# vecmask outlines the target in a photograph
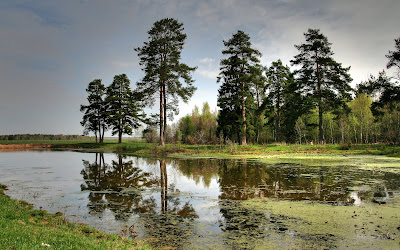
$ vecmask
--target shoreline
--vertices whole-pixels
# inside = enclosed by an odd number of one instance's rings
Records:
[[[33,205],[22,200],[17,200],[10,197],[3,191],[8,189],[6,185],[0,184],[0,249],[36,249],[46,247],[51,248],[62,249],[66,248],[83,249],[153,249],[142,241],[136,241],[119,236],[115,234],[107,234],[81,223],[73,223],[64,218],[62,213],[49,213],[45,210],[38,210],[33,208]]]
[[[127,140],[122,143],[118,143],[114,140],[108,140],[103,143],[97,143],[90,141],[73,140],[70,141],[0,141],[0,151],[43,150],[47,149],[52,150],[68,150],[94,152],[108,152],[126,154],[128,155],[185,158],[189,157],[194,158],[261,158],[272,155],[293,154],[322,155],[378,155],[400,158],[400,146],[396,146],[383,144],[346,144],[348,145],[336,144],[319,145],[279,144],[253,145],[242,146],[234,144],[228,145],[196,145],[174,144],[168,144],[162,147],[157,144],[138,141],[131,141]]]

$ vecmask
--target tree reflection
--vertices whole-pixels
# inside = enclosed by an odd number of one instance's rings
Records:
[[[219,162],[221,160],[211,159],[189,159],[185,160],[174,160],[172,163],[175,168],[179,170],[181,174],[182,174],[188,178],[192,179],[198,185],[201,181],[205,187],[209,187],[212,179],[218,177],[218,170],[220,165]]]
[[[226,161],[221,164],[219,170],[219,179],[220,187],[219,204],[220,212],[224,219],[220,221],[220,227],[223,232],[224,241],[227,246],[233,248],[253,248],[257,246],[254,242],[258,239],[264,239],[273,232],[273,235],[285,233],[296,234],[288,227],[287,218],[278,215],[263,213],[242,202],[249,199],[259,197],[300,201],[301,200],[311,200],[336,205],[346,205],[351,204],[360,205],[364,201],[382,204],[387,202],[394,194],[389,190],[398,190],[400,182],[394,173],[381,173],[379,177],[377,172],[371,180],[371,171],[366,171],[345,167],[307,167],[296,164],[253,165],[244,159],[237,161]]]
[[[106,164],[104,160],[104,154],[100,153],[96,153],[96,159],[94,163],[90,163],[87,161],[83,161],[84,168],[81,172],[81,174],[85,180],[85,183],[81,185],[81,190],[87,190],[91,191],[89,195],[89,202],[88,207],[92,213],[102,214],[107,207],[114,212],[116,220],[127,220],[132,212],[132,205],[136,202],[141,199],[140,193],[137,191],[141,188],[148,187],[158,182],[150,173],[145,172],[138,167],[134,166],[132,160],[124,161],[124,157],[122,155],[118,155],[118,161],[113,160],[111,164]]]
[[[140,200],[135,206],[135,210],[145,222],[145,227],[143,228],[148,236],[156,238],[157,240],[153,245],[157,247],[165,246],[178,247],[182,247],[188,243],[190,237],[193,233],[193,223],[192,219],[199,217],[190,202],[191,201],[182,201],[177,191],[171,183],[168,187],[168,183],[167,165],[165,159],[159,160],[160,172],[159,186],[160,188],[160,207],[157,206],[156,196]]]
[[[260,239],[264,238],[267,232],[265,229],[267,225],[267,219],[265,214],[259,212],[254,209],[245,208],[240,201],[259,196],[261,192],[257,188],[265,176],[265,171],[259,166],[249,166],[246,159],[239,161],[224,161],[219,170],[219,180],[221,193],[219,197],[219,202],[220,212],[223,216],[223,220],[220,223],[220,227],[223,232],[224,240],[225,244],[230,248],[252,248],[256,247],[255,239]]]
[[[218,207],[210,208],[217,210],[215,220],[221,218],[218,225],[212,225],[218,233],[222,229],[222,238],[228,248],[251,248],[256,247],[255,239],[265,240],[271,235],[286,233],[296,234],[286,224],[288,219],[252,208],[250,203],[244,201],[255,198],[264,198],[292,200],[312,200],[336,205],[345,204],[361,204],[366,201],[385,203],[393,194],[392,190],[399,190],[400,180],[397,174],[366,171],[345,167],[309,167],[298,164],[262,164],[249,160],[198,159],[182,160],[147,158],[133,161],[120,156],[109,164],[105,163],[103,154],[96,154],[96,162],[83,161],[84,168],[81,173],[85,180],[81,190],[90,190],[88,206],[91,212],[100,215],[107,209],[113,212],[116,220],[126,220],[135,212],[135,229],[141,238],[153,238],[152,244],[155,248],[168,246],[179,248],[187,247],[199,233],[194,225],[202,210],[196,212],[193,200],[200,202],[203,198],[188,188],[176,183],[182,175],[192,180],[191,185],[195,184],[208,188],[216,188],[209,184],[219,182],[219,187],[206,193],[218,195]],[[176,189],[177,184],[185,191]]]

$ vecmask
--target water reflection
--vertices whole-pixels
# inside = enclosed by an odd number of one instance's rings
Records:
[[[145,223],[145,227],[142,229],[146,231],[147,237],[153,238],[153,245],[157,247],[173,246],[174,247],[181,247],[187,244],[191,235],[193,234],[193,224],[192,219],[199,218],[195,210],[189,201],[183,201],[180,196],[180,191],[175,188],[173,183],[168,186],[168,177],[166,160],[164,159],[159,160],[160,174],[160,178],[159,182],[160,188],[160,208],[158,211],[155,197],[151,197],[143,199],[136,204],[136,211]]]
[[[113,160],[111,164],[105,163],[104,154],[97,153],[95,162],[91,163],[87,161],[83,161],[84,169],[80,172],[86,182],[80,186],[82,191],[86,190],[90,191],[88,198],[90,202],[86,205],[90,209],[90,213],[95,214],[100,217],[106,209],[110,209],[114,214],[116,220],[121,220],[128,221],[132,214],[138,215],[141,220],[136,227],[147,238],[153,238],[154,246],[162,246],[171,245],[175,247],[184,245],[187,239],[191,235],[192,225],[191,219],[198,218],[195,210],[189,201],[182,200],[179,194],[179,190],[175,189],[173,184],[168,185],[168,177],[166,160],[162,160],[147,159],[147,165],[152,165],[159,164],[159,176],[155,172],[147,172],[143,170],[131,160],[127,160],[123,155],[118,155],[118,161]],[[132,234],[131,236],[136,236],[136,231],[131,229],[136,225],[133,225],[129,228]],[[143,195],[142,192],[147,189],[151,193]],[[160,200],[154,195],[159,192]]]
[[[90,202],[87,205],[91,213],[96,213],[100,217],[107,207],[115,214],[115,220],[127,220],[132,213],[133,213],[132,206],[140,200],[141,196],[139,190],[144,187],[149,187],[158,182],[157,179],[153,177],[150,173],[145,172],[137,166],[134,166],[132,160],[124,161],[124,157],[122,155],[118,155],[118,161],[113,160],[111,164],[106,164],[104,158],[104,154],[100,153],[96,153],[96,159],[93,163],[83,160],[84,169],[80,172],[86,182],[80,186],[82,191],[87,190],[91,191],[88,198]]]
[[[81,186],[82,191],[89,191],[87,206],[91,214],[101,218],[107,209],[112,211],[116,220],[128,223],[129,228],[135,228],[139,238],[152,239],[152,245],[156,247],[168,246],[182,248],[193,244],[194,238],[209,237],[208,233],[200,233],[199,222],[206,223],[213,235],[219,235],[220,247],[236,248],[234,247],[253,248],[272,235],[281,234],[295,234],[286,224],[287,218],[282,218],[277,215],[267,214],[243,205],[242,201],[263,197],[296,201],[305,200],[317,201],[334,205],[360,205],[366,202],[387,203],[393,195],[393,190],[399,190],[400,182],[397,174],[363,171],[346,167],[306,167],[299,164],[260,164],[250,160],[194,159],[184,160],[127,158],[119,154],[116,160],[106,161],[103,154],[97,153],[94,162],[83,161],[83,168],[81,172],[84,182]],[[216,202],[211,201],[214,194]],[[194,187],[198,193],[194,195]]]
[[[202,179],[206,187],[212,177],[218,178],[220,191],[219,199],[236,200],[245,200],[253,198],[261,198],[266,197],[271,198],[300,201],[301,200],[310,200],[336,204],[353,204],[356,200],[359,205],[362,201],[373,201],[380,197],[385,197],[386,201],[394,193],[386,191],[400,188],[400,181],[397,174],[389,173],[385,172],[381,173],[376,172],[371,177],[371,171],[361,171],[353,167],[325,167],[327,166],[315,167],[302,166],[299,164],[276,164],[272,165],[264,164],[260,164],[244,159],[242,160],[180,160],[174,162],[175,167],[186,176],[191,178],[197,183]]]
[[[0,158],[0,183],[8,185],[7,194],[14,198],[25,200],[53,213],[61,210],[70,221],[85,223],[109,233],[120,233],[124,230],[136,231],[138,239],[147,239],[154,247],[195,248],[209,248],[213,249],[234,248],[268,248],[267,242],[282,243],[281,247],[289,246],[300,237],[302,242],[313,241],[320,248],[345,247],[340,236],[326,233],[320,234],[312,229],[326,227],[326,221],[310,225],[310,231],[303,232],[293,227],[294,223],[309,223],[296,217],[296,213],[289,213],[295,217],[285,217],[288,213],[280,212],[281,205],[289,210],[293,204],[305,210],[301,213],[307,213],[309,208],[322,207],[328,210],[337,210],[330,205],[347,205],[337,209],[350,212],[347,220],[341,213],[340,221],[354,221],[349,233],[356,224],[358,231],[346,238],[348,242],[360,242],[372,237],[380,237],[388,232],[387,226],[391,220],[398,222],[398,196],[400,192],[400,175],[386,172],[361,170],[356,167],[329,167],[323,166],[309,167],[298,164],[262,164],[249,160],[195,159],[184,160],[126,157],[120,155],[68,152],[2,152]],[[313,202],[281,202],[281,200],[309,200]],[[367,236],[361,234],[365,224],[369,227]],[[387,215],[376,213],[387,208]],[[335,212],[329,224],[336,221]],[[356,158],[363,164],[365,158]],[[294,245],[298,248],[307,248],[300,245]],[[315,209],[310,216],[316,216]],[[397,232],[398,225],[392,228]],[[267,197],[270,199],[251,199]],[[389,203],[384,206],[378,204]],[[330,204],[322,205],[316,203]]]

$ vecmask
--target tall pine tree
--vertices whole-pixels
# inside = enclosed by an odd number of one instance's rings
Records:
[[[236,132],[242,145],[247,145],[247,129],[249,125],[247,118],[249,111],[255,106],[254,95],[255,83],[261,74],[259,63],[260,61],[261,53],[252,47],[249,35],[240,30],[227,41],[223,41],[225,48],[222,52],[223,55],[228,56],[228,58],[222,59],[220,63],[220,73],[217,81],[222,83],[219,89],[218,100],[218,105],[220,109],[220,114],[218,118],[218,131],[222,132],[225,136],[232,137]]]
[[[307,33],[304,33],[306,39],[305,43],[294,46],[299,50],[299,54],[291,61],[292,65],[301,67],[294,72],[296,76],[302,91],[307,97],[318,109],[319,143],[325,143],[323,128],[323,114],[330,109],[343,104],[346,99],[350,98],[350,92],[352,89],[349,84],[352,80],[348,72],[351,67],[343,68],[341,64],[335,61],[332,56],[334,54],[331,49],[332,44],[328,41],[327,37],[322,34],[319,29],[309,29]]]
[[[104,99],[105,90],[106,90],[105,86],[102,84],[101,79],[96,79],[90,82],[86,90],[88,94],[87,99],[90,105],[81,105],[80,110],[82,112],[84,112],[83,120],[81,121],[81,125],[84,126],[84,134],[88,134],[90,131],[94,132],[97,142],[99,136],[100,143],[102,143],[104,139],[104,133],[107,128],[107,122],[106,107]]]
[[[181,53],[187,36],[183,32],[183,24],[172,18],[164,18],[154,23],[148,34],[149,41],[144,43],[142,47],[135,48],[140,59],[140,64],[143,68],[145,75],[141,81],[137,83],[137,88],[143,97],[146,104],[150,106],[154,105],[156,97],[158,96],[160,108],[159,114],[160,136],[160,145],[164,147],[166,138],[167,118],[168,110],[171,115],[179,113],[178,104],[178,100],[179,96],[184,102],[187,102],[196,89],[193,85],[193,80],[191,74],[196,68],[187,65],[181,62]],[[185,82],[187,86],[183,86],[181,79]]]
[[[133,131],[132,129],[140,127],[140,123],[143,119],[145,115],[141,113],[142,109],[142,106],[137,94],[137,93],[131,91],[129,78],[124,74],[114,76],[114,79],[111,85],[107,87],[106,97],[108,118],[110,126],[112,129],[112,135],[118,134],[118,142],[121,143],[122,141],[122,134],[132,135]]]
[[[273,64],[271,65],[266,72],[268,80],[266,85],[267,97],[267,101],[271,103],[274,108],[274,112],[275,130],[275,142],[281,142],[281,111],[282,107],[285,102],[285,95],[287,91],[288,87],[291,83],[293,79],[292,75],[288,66],[284,66],[279,58],[279,60],[271,63]]]

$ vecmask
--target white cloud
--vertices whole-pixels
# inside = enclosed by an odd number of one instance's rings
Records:
[[[201,69],[200,68],[196,70],[195,73],[200,75],[206,78],[215,80],[216,81],[219,74],[219,71],[217,70]]]
[[[217,60],[214,58],[209,57],[205,57],[198,60],[200,63],[201,64],[195,72],[195,74],[197,74],[208,79],[210,79],[214,81],[216,81],[217,77],[219,74],[219,69]]]
[[[215,61],[215,59],[213,58],[205,57],[207,58],[203,58],[199,59],[199,62],[204,64],[208,64],[216,62]]]

